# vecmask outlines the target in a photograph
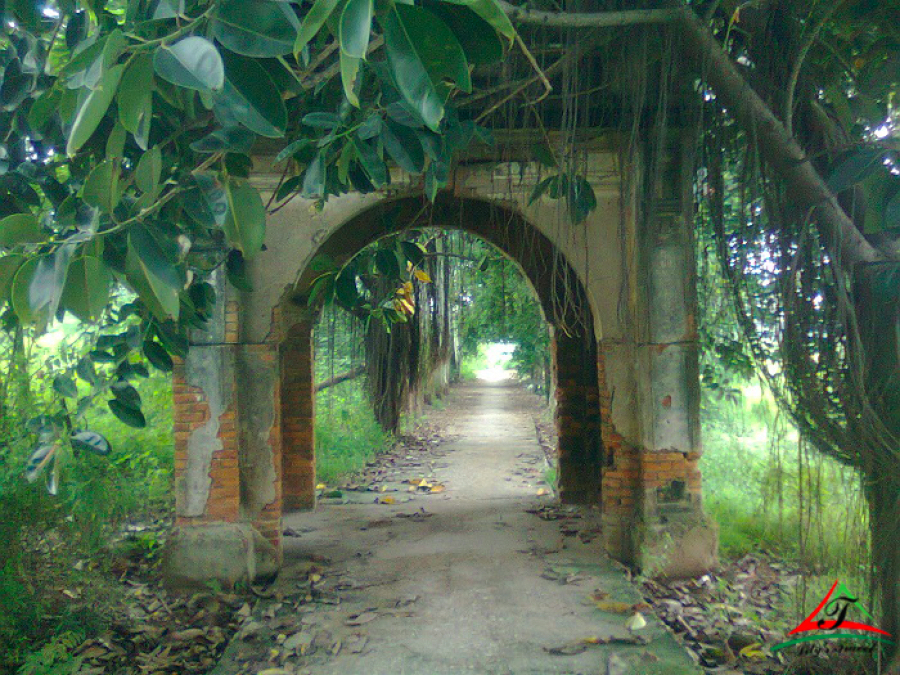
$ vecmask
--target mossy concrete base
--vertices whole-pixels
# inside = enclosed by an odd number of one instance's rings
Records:
[[[718,525],[706,516],[701,514],[678,522],[669,522],[652,527],[645,538],[641,550],[641,569],[646,576],[669,579],[676,578],[688,578],[701,575],[718,567]]]
[[[167,542],[163,562],[163,573],[167,584],[171,586],[200,586],[211,580],[216,580],[229,587],[239,583],[273,576],[278,572],[280,562],[276,548],[249,524],[217,523],[192,526],[183,526],[175,529]]]

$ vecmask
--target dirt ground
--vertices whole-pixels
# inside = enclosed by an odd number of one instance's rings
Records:
[[[326,489],[316,511],[286,517],[285,567],[276,583],[265,592],[267,600],[244,608],[243,624],[214,673],[220,675],[243,673],[341,675],[573,674],[608,675],[698,672],[685,652],[652,614],[646,614],[647,626],[632,631],[627,627],[641,598],[621,568],[602,555],[598,512],[558,506],[544,479],[547,466],[535,429],[536,397],[510,381],[492,384],[482,382],[458,385],[429,417],[430,431],[398,454],[384,458],[350,489]]]

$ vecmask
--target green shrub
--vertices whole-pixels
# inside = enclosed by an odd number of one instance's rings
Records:
[[[352,381],[337,385],[318,394],[316,404],[316,465],[317,481],[326,484],[334,484],[343,477],[359,471],[378,454],[389,449],[392,443],[392,437],[381,429],[364,394],[360,381]]]

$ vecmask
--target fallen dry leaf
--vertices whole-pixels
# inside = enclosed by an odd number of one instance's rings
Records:
[[[301,655],[305,655],[313,641],[313,635],[309,633],[301,632],[293,635],[284,640],[282,644],[283,649],[287,652],[297,652]]]
[[[347,626],[359,626],[370,622],[379,617],[378,614],[374,612],[364,612],[350,617],[344,622]]]
[[[577,641],[550,648],[545,647],[544,649],[548,654],[562,656],[576,655],[582,653],[587,650],[588,644],[583,641]]]
[[[634,604],[612,600],[602,600],[595,602],[596,608],[602,611],[621,614],[631,613]]]

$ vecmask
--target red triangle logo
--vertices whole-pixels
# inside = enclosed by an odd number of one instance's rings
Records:
[[[815,630],[835,630],[839,628],[849,630],[861,630],[885,635],[890,637],[890,633],[870,625],[845,619],[848,606],[858,606],[857,600],[851,597],[849,591],[845,586],[841,585],[839,596],[832,601],[832,596],[838,587],[839,580],[836,580],[828,592],[819,604],[789,635]],[[838,600],[844,603],[836,606],[833,610],[826,610],[827,619],[817,619],[816,617],[833,602],[837,604]]]

